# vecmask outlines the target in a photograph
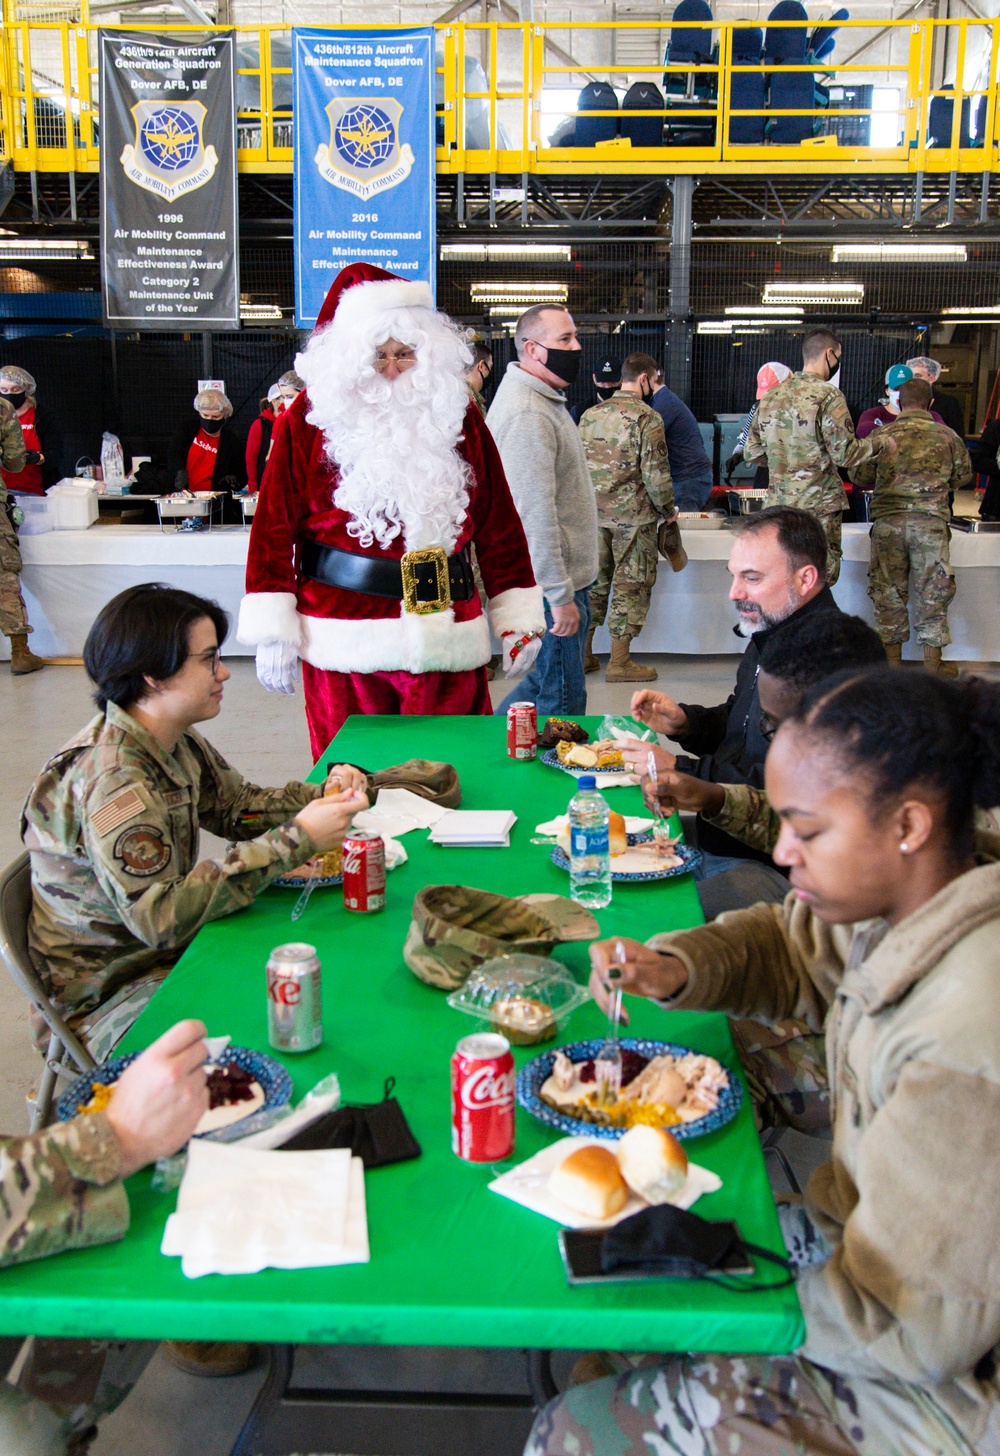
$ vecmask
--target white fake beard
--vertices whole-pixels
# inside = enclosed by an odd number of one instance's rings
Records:
[[[448,320],[428,309],[408,308],[375,319],[362,336],[342,337],[336,322],[314,338],[295,364],[306,383],[311,406],[306,419],[324,432],[326,453],[341,472],[333,503],[351,517],[347,530],[367,550],[377,541],[384,549],[401,533],[407,550],[440,545],[451,555],[468,511],[471,471],[456,451],[468,402],[463,372],[472,359],[463,338]],[[417,351],[418,363],[390,382],[375,371],[372,363],[375,347],[392,338]]]

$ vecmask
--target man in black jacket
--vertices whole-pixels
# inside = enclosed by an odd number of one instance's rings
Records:
[[[763,785],[763,766],[768,746],[761,727],[757,685],[761,648],[792,616],[803,612],[840,611],[826,582],[827,545],[823,528],[812,513],[783,505],[741,519],[728,563],[732,584],[729,595],[740,617],[734,632],[750,639],[739,665],[734,692],[725,703],[711,708],[674,702],[668,695],[647,688],[632,695],[631,711],[636,718],[679,744],[684,753],[678,757],[659,747],[654,750],[659,769],[674,769],[714,782]],[[697,822],[698,845],[708,855],[758,859],[770,864],[769,858],[700,818]],[[648,743],[623,752],[643,769],[650,749]]]

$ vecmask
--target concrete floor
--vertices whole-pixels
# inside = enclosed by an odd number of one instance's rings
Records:
[[[238,1378],[211,1380],[183,1375],[158,1353],[121,1409],[103,1423],[92,1456],[226,1456],[264,1379],[262,1365]],[[55,667],[19,680],[0,672],[0,716],[4,725],[4,773],[0,779],[0,865],[20,851],[19,812],[27,789],[44,761],[87,722],[93,711],[84,671],[78,667]],[[267,694],[258,685],[250,658],[230,659],[232,674],[222,714],[209,730],[212,741],[247,776],[260,784],[281,783],[306,772],[310,759],[301,698]],[[6,977],[0,975],[0,1128],[12,1134],[27,1129],[24,1098],[37,1074],[38,1060],[29,1043],[23,999]],[[732,686],[736,657],[649,657],[659,670],[658,686],[682,700],[711,704],[725,700]],[[329,1348],[301,1351],[309,1384],[359,1387],[384,1385],[386,1350]],[[456,1366],[450,1352],[393,1351],[390,1362],[402,1387],[421,1388],[436,1362],[451,1373]],[[518,1352],[467,1352],[468,1380],[475,1381],[480,1365],[489,1370],[491,1386],[501,1371],[505,1388],[517,1388],[521,1370]],[[606,685],[602,676],[588,678],[590,712],[626,712],[632,689],[626,685]],[[824,1155],[823,1143],[789,1134],[782,1144],[802,1182]],[[203,853],[212,853],[219,842],[205,835]],[[506,683],[494,683],[494,702],[504,695]]]

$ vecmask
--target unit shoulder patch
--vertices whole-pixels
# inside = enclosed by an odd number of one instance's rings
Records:
[[[172,850],[170,845],[165,842],[162,830],[154,825],[139,825],[126,830],[114,845],[114,857],[122,862],[125,869],[131,874],[138,877],[150,877],[162,871],[170,861]]]

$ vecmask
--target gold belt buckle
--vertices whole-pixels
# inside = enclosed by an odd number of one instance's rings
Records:
[[[401,559],[404,610],[408,613],[421,615],[442,611],[451,606],[451,601],[447,555],[443,547],[431,547],[405,552]],[[416,567],[426,563],[434,563],[436,579],[436,595],[434,599],[427,601],[418,599],[418,583]]]

